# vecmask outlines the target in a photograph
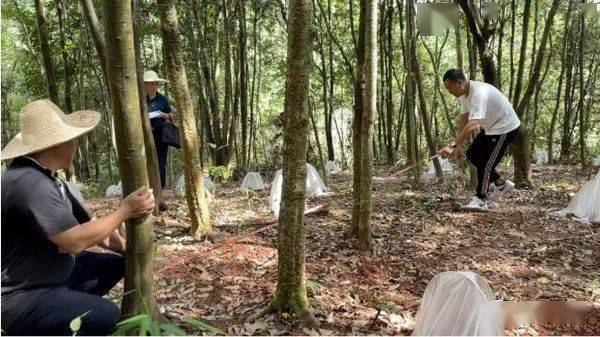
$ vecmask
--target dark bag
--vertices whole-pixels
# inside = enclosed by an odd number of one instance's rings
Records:
[[[167,122],[163,124],[161,130],[161,139],[162,143],[175,148],[180,149],[181,147],[181,140],[180,131],[177,126],[171,123]]]

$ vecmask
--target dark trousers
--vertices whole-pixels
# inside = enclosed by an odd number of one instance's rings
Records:
[[[29,305],[20,318],[11,326],[7,327],[6,332],[12,335],[73,335],[69,326],[70,322],[77,317],[83,315],[81,327],[76,335],[108,335],[115,331],[120,315],[119,307],[111,301],[102,297],[124,276],[125,269],[124,258],[120,255],[108,253],[100,253],[84,252],[76,257],[76,265],[69,281],[63,286],[44,291]]]
[[[154,135],[154,140],[156,149],[160,179],[162,188],[164,188],[166,184],[167,168],[166,170],[168,151],[168,145],[159,141],[157,138],[157,135]]]
[[[497,166],[506,152],[510,144],[521,127],[505,134],[487,136],[483,130],[476,136],[473,142],[467,151],[466,155],[471,164],[475,166],[477,170],[477,175],[478,181],[476,191],[476,195],[481,199],[485,198],[491,182],[495,182],[501,178],[499,174],[496,170]]]

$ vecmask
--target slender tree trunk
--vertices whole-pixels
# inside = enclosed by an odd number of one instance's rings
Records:
[[[239,28],[238,36],[239,56],[239,67],[240,89],[240,107],[241,129],[242,167],[241,171],[245,173],[249,155],[247,150],[248,130],[247,121],[248,123],[247,95],[246,62],[247,64],[246,51],[246,0],[239,0],[238,18]]]
[[[117,146],[120,172],[122,177],[123,193],[126,196],[141,186],[149,186],[144,149],[143,131],[140,116],[139,98],[136,68],[131,5],[130,1],[119,1],[113,0],[104,2],[104,23],[106,44],[112,47],[107,52],[107,68],[109,89],[111,94],[113,113],[117,136]],[[153,224],[152,215],[141,219],[128,221],[127,230],[126,274],[124,289],[127,295],[123,299],[122,306],[123,314],[127,316],[147,312],[153,317],[157,317],[158,313],[155,303],[153,287],[153,235],[152,228]]]
[[[548,14],[539,47],[535,56],[535,63],[529,78],[528,83],[522,98],[519,102],[516,108],[517,114],[521,120],[524,120],[524,114],[539,83],[540,74],[544,58],[546,46],[554,20],[554,16],[558,9],[559,0],[553,0],[551,7]],[[518,186],[525,187],[529,187],[533,185],[531,177],[531,170],[530,166],[531,158],[529,150],[529,132],[527,129],[525,122],[517,135],[511,147],[514,159],[514,171],[515,181]],[[519,95],[520,90],[515,89],[515,100]],[[521,58],[525,57],[524,53]],[[518,83],[521,79],[517,79]]]
[[[158,159],[148,112],[145,89],[143,87],[143,77],[141,61],[140,44],[138,30],[139,21],[138,0],[132,0],[132,7],[134,42],[136,61],[136,69],[138,86],[140,113],[143,130],[143,134],[145,146],[144,148],[146,157],[146,166],[148,173],[149,182],[155,198],[155,202],[158,206],[155,211],[156,215],[160,211],[165,211],[167,206],[164,200],[158,165]],[[106,53],[105,49],[102,54]]]
[[[177,111],[178,121],[181,127],[186,199],[188,208],[188,213],[191,220],[191,234],[198,238],[211,233],[212,229],[210,222],[210,216],[203,183],[203,176],[201,168],[198,133],[193,104],[188,86],[186,70],[181,49],[180,35],[175,5],[172,1],[164,0],[158,0],[161,16],[161,26],[165,64],[171,87],[171,91]]]
[[[584,102],[585,91],[584,84],[584,64],[583,55],[585,35],[585,16],[582,12],[579,16],[580,25],[579,32],[580,30],[579,41],[579,50],[578,54],[579,72],[579,99],[578,103],[579,119],[579,134],[580,156],[580,162],[583,169],[587,166],[586,157],[586,143],[585,145],[586,129],[585,119]]]
[[[59,103],[59,96],[54,74],[54,67],[52,57],[52,51],[50,47],[50,38],[47,25],[45,10],[45,0],[35,0],[36,17],[37,21],[39,37],[41,47],[44,69],[44,74],[46,81],[49,96],[51,101],[58,105]]]
[[[283,179],[283,185],[278,235],[278,274],[276,296],[269,306],[273,310],[280,310],[290,311],[300,317],[307,318],[309,305],[306,290],[304,244],[304,211],[306,182],[306,159],[308,124],[309,75],[312,62],[312,38],[313,34],[311,30],[313,19],[310,0],[291,0],[289,10],[288,39],[284,112],[282,116],[284,120]]]
[[[393,14],[393,2],[390,0],[387,11],[386,38],[387,48],[386,58],[387,62],[386,83],[387,81],[386,102],[387,123],[386,124],[387,130],[386,134],[387,138],[386,150],[388,163],[390,165],[395,163],[395,157],[393,139],[393,127],[394,123],[393,118],[394,111],[393,100],[393,80],[392,82],[393,62],[392,43],[393,29],[394,25],[392,24]]]
[[[359,19],[358,40],[356,51],[356,64],[353,78],[354,80],[354,103],[352,128],[353,132],[352,140],[353,150],[353,201],[350,234],[358,238],[361,209],[361,186],[363,181],[360,174],[362,167],[362,132],[363,128],[362,124],[363,120],[364,106],[363,102],[364,98],[364,80],[365,48],[365,14],[363,2],[367,0],[361,0]]]
[[[569,28],[570,16],[572,8],[572,2],[569,2],[567,13],[565,17],[565,23],[563,33],[563,38],[561,56],[561,66],[560,73],[558,81],[558,91],[556,95],[556,100],[551,119],[548,135],[548,145],[547,149],[548,153],[548,162],[553,164],[554,160],[554,136],[560,103],[561,92],[563,84],[565,72],[566,69],[565,64],[567,61],[567,54],[566,52],[567,42],[569,39]],[[565,94],[568,89],[569,88],[565,88]]]
[[[523,17],[521,45],[519,59],[516,81],[513,98],[512,97],[513,106],[517,106],[520,100],[521,89],[522,85],[522,81],[524,77],[524,70],[525,60],[527,57],[527,44],[529,29],[530,13],[531,5],[531,1],[525,1]]]
[[[415,34],[414,19],[415,15],[414,0],[408,0],[406,6],[406,16],[405,20],[406,24],[404,53],[405,51],[405,67],[407,74],[405,95],[406,123],[405,121],[406,133],[407,159],[407,165],[416,165],[411,172],[411,177],[415,185],[420,179],[420,168],[418,164],[418,150],[415,111],[415,97],[417,94],[416,83],[414,75],[414,68],[412,65],[412,58],[411,51],[415,42],[414,38]]]
[[[364,45],[364,63],[362,69],[358,69],[357,76],[364,86],[362,103],[361,140],[360,144],[361,150],[360,157],[354,159],[360,161],[360,171],[353,174],[355,175],[359,174],[361,182],[359,190],[358,205],[359,211],[357,220],[353,219],[352,222],[358,222],[358,237],[360,246],[362,250],[370,250],[372,247],[372,237],[370,224],[372,199],[371,196],[372,176],[373,158],[372,146],[373,132],[373,117],[377,108],[376,104],[377,100],[377,61],[378,55],[377,50],[378,4],[378,0],[361,0],[361,19],[364,19],[364,39],[358,42]]]
[[[511,0],[511,5],[510,3],[511,9],[510,8],[511,16],[511,30],[509,54],[510,70],[509,95],[509,99],[511,102],[513,98],[514,80],[515,71],[514,66],[514,46],[516,22],[516,0]]]

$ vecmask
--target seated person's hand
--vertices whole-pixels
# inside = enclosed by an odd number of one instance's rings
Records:
[[[462,159],[464,153],[462,147],[459,146],[455,148],[454,151],[455,158],[458,160]]]
[[[137,190],[133,192],[124,199],[122,203],[122,207],[125,207],[128,211],[130,215],[129,218],[132,219],[136,219],[144,216],[152,212],[155,206],[154,197],[151,189],[149,189],[144,185]]]
[[[173,121],[173,117],[172,114],[168,113],[165,113],[161,112],[160,115],[160,117],[166,120],[171,122]]]
[[[438,153],[440,155],[444,158],[447,158],[450,154],[454,152],[455,149],[451,146],[450,145],[446,145],[445,147],[441,149]]]

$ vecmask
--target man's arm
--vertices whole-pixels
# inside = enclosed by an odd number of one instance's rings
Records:
[[[454,143],[457,147],[459,146],[479,128],[479,120],[477,119],[472,119],[467,122],[460,130],[455,138]]]
[[[104,217],[92,220],[81,225],[72,227],[69,229],[54,235],[49,236],[49,240],[56,244],[62,250],[69,253],[79,253],[85,249],[96,245],[100,243],[107,237],[123,222],[131,218],[138,218],[151,212],[154,208],[154,198],[151,191],[144,187],[142,187],[126,198],[118,209],[112,213]]]

